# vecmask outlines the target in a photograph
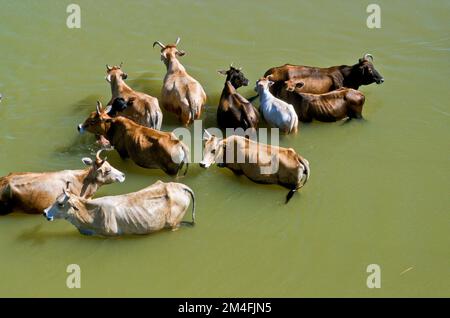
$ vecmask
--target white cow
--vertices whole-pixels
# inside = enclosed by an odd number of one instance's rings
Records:
[[[273,127],[279,128],[284,134],[296,133],[298,130],[298,117],[293,106],[280,99],[274,97],[268,88],[275,83],[264,77],[257,81],[255,89],[258,93],[260,98],[260,111],[268,124]]]
[[[114,236],[130,234],[148,234],[165,228],[178,229],[192,199],[192,220],[190,224],[195,225],[195,199],[193,191],[185,185],[180,183],[166,183],[159,181],[152,185],[137,192],[115,196],[108,196],[91,200],[79,197],[65,190],[57,199],[55,203],[43,211],[45,216],[50,222],[54,219],[65,219],[72,223],[82,235]]]

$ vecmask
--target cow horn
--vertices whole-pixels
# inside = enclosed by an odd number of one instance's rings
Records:
[[[112,70],[112,67],[110,65],[106,64],[106,67],[108,71]]]
[[[175,44],[176,47],[179,43],[181,39],[179,38],[181,37],[177,37]]]
[[[364,60],[368,60],[368,58],[370,58],[372,62],[373,60],[373,56],[371,54],[367,53],[365,54],[364,54],[363,58]]]
[[[99,101],[97,101],[96,108],[97,113],[100,115],[102,108],[102,103]]]
[[[208,139],[212,137],[212,135],[205,129],[204,131],[206,136]]]
[[[230,65],[230,68],[233,68],[233,61]]]
[[[105,149],[101,149],[97,151],[96,155],[96,159],[97,163],[101,163],[99,162],[104,163],[107,159],[107,157],[106,157],[103,159],[102,160],[100,156],[101,152]]]
[[[121,62],[119,66],[120,69],[123,65],[123,62]]]
[[[160,47],[164,49],[166,46],[159,41],[155,41],[153,44],[153,48],[156,46],[154,45],[159,45]]]

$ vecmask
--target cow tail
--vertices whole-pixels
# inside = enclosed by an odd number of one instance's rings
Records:
[[[196,102],[197,102],[191,95],[188,89],[187,92],[187,98],[189,106],[189,110],[191,114],[191,119],[193,123],[195,119],[195,115],[197,112],[197,107]]]
[[[195,226],[195,208],[196,210],[195,196],[194,192],[188,187],[184,185],[184,190],[189,193],[192,199],[192,221],[187,223],[193,226],[194,224]]]
[[[178,171],[182,170],[183,166],[186,165],[186,168],[184,172],[183,176],[187,176],[186,175],[188,171],[189,163],[189,152],[187,148],[184,144],[180,142],[180,144],[182,148],[184,155],[183,159],[180,164],[179,169]],[[178,173],[177,174],[178,176]]]

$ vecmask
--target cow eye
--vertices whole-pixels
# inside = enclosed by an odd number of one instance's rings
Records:
[[[213,154],[217,153],[216,152],[216,149],[214,149],[210,152]]]
[[[111,173],[111,169],[105,169],[104,173],[105,171],[105,174],[107,174]]]
[[[64,208],[64,203],[58,202],[58,206],[62,208],[63,206]]]

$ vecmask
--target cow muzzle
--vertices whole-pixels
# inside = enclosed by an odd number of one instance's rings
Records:
[[[48,220],[46,221],[53,221],[53,217],[48,215],[47,209],[46,211],[45,209],[42,215]]]
[[[205,162],[201,162],[200,161],[199,166],[206,169],[209,168],[210,164],[204,163]]]
[[[384,78],[379,78],[381,79],[377,80],[377,82],[376,82],[378,85],[384,83]]]
[[[79,124],[77,127],[78,132],[81,134],[82,134],[86,131],[85,130],[83,126],[83,124]]]

